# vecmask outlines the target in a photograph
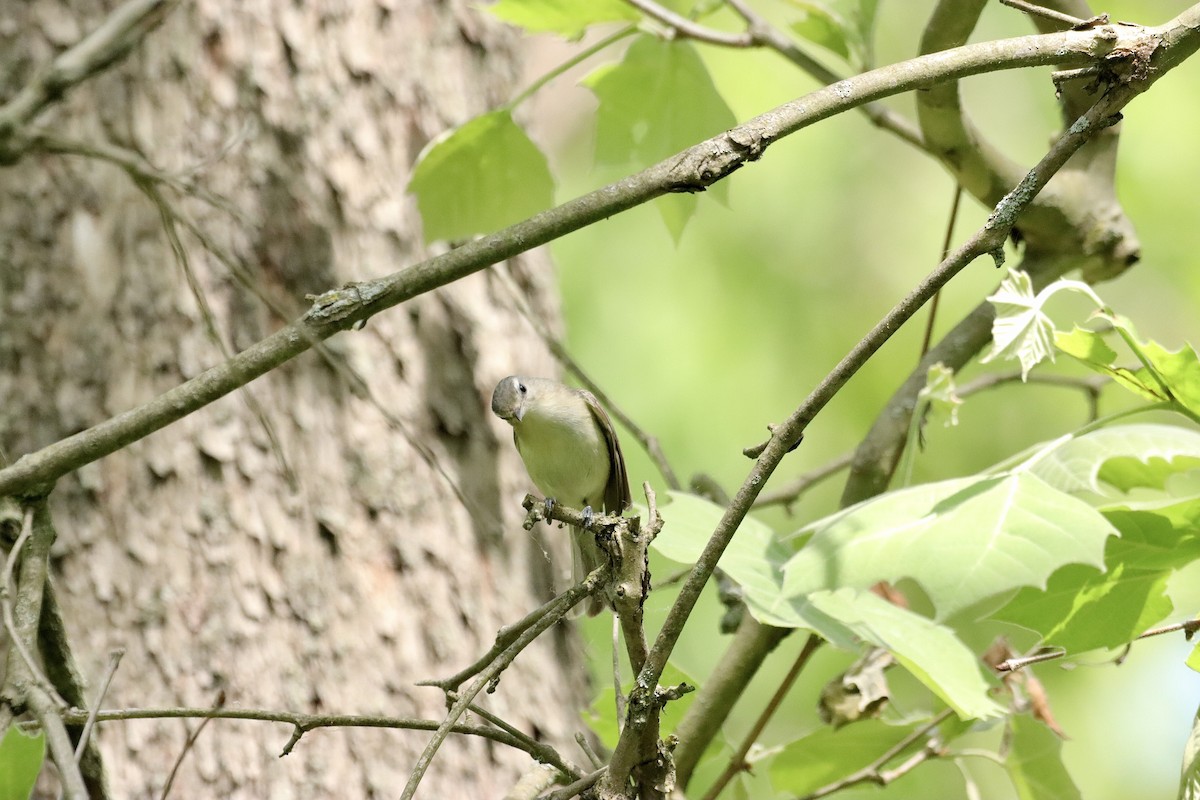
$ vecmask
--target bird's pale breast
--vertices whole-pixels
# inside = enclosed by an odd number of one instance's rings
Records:
[[[598,511],[603,503],[610,467],[607,445],[590,412],[580,398],[582,414],[558,415],[547,413],[539,408],[532,408],[514,428],[516,444],[532,480],[543,494],[565,504],[582,507],[588,504]]]

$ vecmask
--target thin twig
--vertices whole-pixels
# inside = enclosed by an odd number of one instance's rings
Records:
[[[475,703],[470,703],[468,710],[509,735],[515,741],[520,743],[520,748],[529,754],[538,762],[549,765],[567,778],[578,779],[582,773],[578,767],[565,760],[552,746],[538,741],[493,713]],[[454,693],[447,693],[448,698],[453,697]]]
[[[914,768],[924,761],[941,754],[941,749],[932,742],[929,743],[905,762],[892,770],[882,771],[886,764],[913,744],[926,736],[953,713],[951,709],[945,709],[887,750],[868,765],[801,798],[798,800],[816,800],[860,783],[872,782],[881,785],[886,785]]]
[[[1072,27],[1084,24],[1086,20],[1052,9],[1021,0],[1000,0],[1001,4],[1014,8],[1028,14],[1039,16],[1056,22],[1060,22]]]
[[[581,732],[577,732],[574,737],[576,742],[585,755],[594,770],[604,767],[604,760],[596,753],[589,743],[586,736]]]
[[[821,467],[804,474],[794,479],[780,488],[759,496],[754,503],[754,508],[772,505],[783,504],[789,512],[793,503],[806,491],[813,486],[845,469],[853,462],[854,454],[852,452],[841,455]]]
[[[1060,659],[1069,655],[1068,651],[1062,648],[1048,648],[1028,656],[1011,658],[997,664],[995,668],[998,672],[1014,672],[1034,664]],[[1190,640],[1200,628],[1200,619],[1190,619],[1182,622],[1169,624],[1157,627],[1144,632],[1125,645],[1127,650],[1135,642],[1145,639],[1179,631],[1184,631],[1186,639]]]
[[[199,312],[207,335],[224,359],[228,360],[236,352],[222,336],[217,320],[198,277],[193,269],[187,250],[180,239],[178,227],[179,217],[161,192],[158,183],[152,180],[134,178],[133,183],[150,201],[159,213],[161,226],[177,265],[182,273]],[[281,439],[272,420],[248,386],[243,386],[239,393],[252,416],[261,428],[280,467],[281,473],[287,484],[294,491],[298,490],[299,480],[286,456]]]
[[[1031,665],[1062,658],[1067,655],[1067,650],[1060,648],[1051,648],[1028,656],[1011,658],[1001,662],[995,666],[996,672],[1014,672]]]
[[[30,648],[35,647],[49,573],[49,557],[55,538],[55,531],[45,496],[32,502],[25,521],[29,531],[17,574],[15,604],[5,604],[6,618],[10,639],[16,647],[8,653],[4,683],[0,688],[0,697],[17,706],[27,706],[39,722],[45,734],[52,761],[57,769],[65,796],[71,800],[87,800],[88,794],[81,771],[75,760],[72,743],[58,712],[63,703],[51,685],[28,657]],[[16,650],[21,650],[21,658],[14,655]]]
[[[716,800],[731,780],[747,769],[746,756],[780,706],[802,671],[823,641],[815,634],[811,633],[789,671],[785,676],[736,751],[731,757],[725,770],[710,787],[703,800]]]
[[[611,662],[614,693],[614,703],[618,732],[623,724],[625,711],[625,700],[622,686],[620,652],[619,647],[621,623],[619,617],[614,614],[612,620],[611,643],[612,662]]]
[[[589,575],[588,579],[564,593],[556,606],[526,630],[494,659],[458,697],[428,743],[411,771],[409,779],[401,796],[401,800],[411,800],[443,742],[477,695],[487,686],[497,680],[499,676],[526,647],[546,630],[561,620],[572,607],[595,591],[603,575],[603,570],[598,569]]]
[[[74,753],[70,737],[63,722],[58,715],[59,706],[56,699],[36,685],[30,685],[26,700],[34,715],[40,722],[53,763],[57,769],[64,796],[69,800],[89,800],[88,791],[78,764],[74,761]]]
[[[667,26],[677,33],[698,41],[716,45],[740,48],[752,47],[755,43],[754,38],[748,33],[730,33],[707,27],[700,24],[650,0],[624,0],[630,5],[641,11],[649,17]]]
[[[24,639],[18,630],[13,614],[13,609],[9,586],[13,586],[16,565],[24,547],[31,537],[33,510],[29,507],[25,513],[21,531],[6,560],[2,583],[0,583],[0,607],[2,607],[3,623],[10,641],[31,674],[38,677],[39,682],[49,685],[48,681],[42,676],[39,668],[31,653],[26,647]]]
[[[574,55],[554,68],[547,71],[503,106],[504,109],[512,110],[553,80],[594,55],[614,44],[621,39],[637,33],[637,25],[629,25],[600,40]]]
[[[1135,641],[1178,631],[1184,631],[1186,639],[1190,640],[1195,633],[1200,629],[1200,619],[1190,619],[1182,622],[1170,624],[1151,629],[1136,637]]]
[[[81,760],[96,720],[96,716],[109,689],[114,675],[125,652],[124,648],[117,648],[110,652],[109,658],[104,677],[96,697],[92,705],[75,750],[75,758],[77,762]]]
[[[97,723],[153,719],[182,719],[193,718],[230,719],[288,724],[302,733],[294,739],[299,740],[303,733],[322,728],[350,727],[424,731],[435,731],[441,724],[441,720],[365,715],[323,715],[267,709],[227,708],[198,708],[172,707],[168,708],[137,708],[100,710],[94,715]],[[490,725],[460,724],[453,726],[451,733],[475,736],[516,748],[533,755],[526,742]],[[92,712],[81,709],[67,709],[60,714],[66,724],[81,725],[85,723]],[[288,755],[291,751],[290,746],[280,756]]]
[[[948,255],[953,239],[953,233],[957,219],[963,192],[961,184],[956,181],[952,202],[946,226],[942,245],[939,255],[939,260],[943,259]],[[930,303],[930,307],[921,347],[919,360],[927,354],[931,345],[941,295],[940,291],[935,294]]]
[[[188,754],[192,751],[194,745],[204,729],[213,718],[207,715],[201,721],[195,730],[188,735],[184,745],[175,761],[166,781],[159,800],[166,800],[169,794],[179,770]],[[225,691],[220,690],[212,707],[213,711],[219,709],[225,705],[226,699]]]
[[[806,53],[796,45],[793,39],[778,29],[742,0],[726,0],[727,4],[747,22],[751,34],[756,42],[774,50],[793,64],[823,84],[829,86],[840,82],[843,78]],[[919,129],[910,121],[880,103],[873,102],[862,105],[860,109],[872,123],[881,129],[892,133],[920,150],[928,150]]]
[[[475,662],[454,675],[444,679],[430,679],[417,682],[416,685],[440,688],[446,691],[457,691],[461,684],[480,673],[529,628],[548,615],[554,612],[568,595],[572,595],[577,587],[571,587],[532,611],[516,622],[502,628],[497,633],[492,648]]]
[[[594,786],[607,771],[607,767],[602,767],[566,786],[552,792],[544,800],[569,800]]]

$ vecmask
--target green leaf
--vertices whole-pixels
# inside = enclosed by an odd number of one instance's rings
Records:
[[[1009,754],[1004,763],[1020,800],[1080,800],[1081,795],[1063,764],[1061,756],[1061,742],[1056,735],[1045,726],[1027,715],[1014,715],[1010,720]]]
[[[781,566],[794,552],[779,540],[771,528],[752,517],[746,517],[720,559],[719,566],[747,591],[769,596],[778,594],[781,583]],[[724,513],[724,508],[696,496],[679,492],[668,492],[671,503],[660,507],[659,511],[664,521],[664,527],[652,544],[653,548],[666,557],[680,563],[691,564],[697,560]]]
[[[934,604],[941,619],[986,599],[1023,586],[1044,587],[1048,576],[1067,563],[1102,564],[1105,540],[1116,530],[1090,505],[1055,489],[1030,472],[1020,469],[1000,475],[944,481],[888,493],[807,526],[800,533],[812,533],[812,540],[785,565],[781,601],[801,597],[813,591],[844,586],[867,588],[878,582],[910,578],[918,582]]]
[[[1167,574],[1134,570],[1119,566],[1105,573],[1084,567],[1068,566],[1054,575],[1045,591],[1024,590],[992,617],[1011,622],[1041,633],[1046,644],[1064,648],[1071,655],[1094,649],[1118,646],[1132,640],[1139,633],[1169,614],[1173,607],[1165,592]]]
[[[1166,399],[1157,387],[1149,386],[1130,369],[1116,365],[1119,355],[1105,342],[1105,334],[1076,326],[1070,333],[1055,332],[1054,341],[1057,349],[1081,362],[1093,370],[1107,375],[1120,385],[1140,396],[1151,401],[1161,401]]]
[[[1055,331],[1052,322],[1043,309],[1047,301],[1059,291],[1068,290],[1086,294],[1101,308],[1103,303],[1090,287],[1079,281],[1059,280],[1047,286],[1035,295],[1030,277],[1024,272],[1010,269],[1008,278],[1003,281],[995,294],[987,298],[996,309],[992,328],[993,346],[981,363],[987,363],[1000,357],[1020,360],[1023,380],[1035,365],[1046,359],[1054,360],[1053,340]]]
[[[429,144],[419,157],[407,190],[416,195],[424,225],[426,241],[441,239],[452,240],[497,230],[552,206],[554,185],[545,157],[515,122],[508,111],[500,110],[476,118]]]
[[[598,98],[595,160],[601,164],[646,166],[718,134],[734,125],[736,118],[717,90],[700,56],[691,44],[683,41],[662,41],[646,34],[634,41],[619,64],[605,65],[592,72],[582,81]],[[660,211],[676,239],[694,210],[673,198],[659,198]],[[728,189],[719,182],[711,188],[720,198]]]
[[[931,416],[944,419],[944,426],[949,427],[956,426],[958,422],[957,412],[963,401],[957,393],[957,388],[953,371],[948,368],[942,363],[938,362],[928,368],[925,386],[919,391],[918,402],[926,404]]]
[[[850,60],[850,47],[847,36],[852,34],[852,29],[848,22],[829,8],[821,4],[802,0],[792,0],[791,4],[800,8],[805,13],[802,18],[790,24],[791,29],[798,35],[836,54],[846,61]]]
[[[694,214],[698,204],[697,195],[684,193],[676,193],[654,199],[655,205],[663,221],[675,244],[679,244],[686,226]]]
[[[639,20],[641,16],[637,10],[621,0],[500,0],[495,4],[485,7],[491,14],[503,21],[522,27],[531,32],[552,32],[574,40],[582,35],[588,26],[601,23]]]
[[[1186,660],[1185,663],[1188,667],[1197,672],[1200,672],[1200,642],[1193,649]]]
[[[1052,576],[1045,591],[1025,589],[993,616],[1039,632],[1047,644],[1063,647],[1072,654],[1098,648],[1116,647],[1127,643],[1169,615],[1174,608],[1166,592],[1167,581],[1176,570],[1200,558],[1200,530],[1193,519],[1200,510],[1200,501],[1193,499],[1181,504],[1189,510],[1174,509],[1160,513],[1130,509],[1115,509],[1105,514],[1120,532],[1120,537],[1108,540],[1105,572],[1078,566],[1066,566]],[[1178,528],[1170,518],[1171,513],[1185,520]]]
[[[841,589],[833,592],[814,592],[806,598],[806,604],[815,612],[806,616],[814,622],[813,628],[833,642],[846,639],[843,634],[821,621],[820,616],[833,621],[863,641],[887,649],[901,665],[965,719],[984,719],[1002,716],[1005,710],[989,697],[992,686],[982,675],[979,658],[949,630],[918,614],[897,606],[866,590]]]
[[[1078,436],[1068,436],[1052,442],[1039,444],[1008,460],[1001,466],[1030,461],[1029,470],[1054,488],[1091,501],[1102,507],[1113,503],[1115,498],[1121,503],[1125,502],[1124,494],[1135,487],[1163,487],[1168,478],[1195,468],[1200,457],[1200,434],[1193,429],[1157,424],[1134,424],[1106,427]]]
[[[599,162],[621,165],[653,163],[732,127],[737,120],[717,91],[700,56],[690,43],[679,41],[662,41],[653,36],[643,35],[634,41],[619,64],[601,67],[583,79],[582,83],[594,92],[600,104],[597,117],[596,156]]]
[[[837,730],[825,727],[788,744],[771,760],[770,773],[773,785],[779,793],[802,796],[841,779],[869,765],[890,748],[898,744],[920,726],[917,722],[901,725],[890,725],[878,719],[869,719]],[[922,746],[923,742],[917,741],[898,755],[905,755]]]
[[[1115,314],[1101,314],[1135,354],[1143,366],[1135,370],[1117,366],[1118,355],[1104,340],[1105,334],[1076,327],[1070,334],[1058,334],[1055,341],[1059,349],[1097,371],[1110,376],[1121,385],[1140,396],[1156,401],[1173,400],[1194,416],[1200,414],[1200,358],[1193,347],[1187,344],[1174,352],[1151,340],[1141,340],[1129,319]]]
[[[33,737],[27,736],[14,726],[9,728],[0,743],[0,800],[27,800],[31,795],[44,759],[45,745],[44,735],[40,734]]]

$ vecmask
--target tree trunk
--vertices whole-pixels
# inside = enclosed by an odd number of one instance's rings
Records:
[[[486,272],[391,311],[179,423],[60,480],[50,499],[59,534],[54,574],[76,657],[94,688],[113,647],[127,650],[103,707],[208,706],[223,692],[229,707],[442,718],[445,698],[413,681],[452,674],[488,649],[497,629],[547,598],[563,542],[520,529],[518,499],[528,484],[504,425],[490,415],[486,401],[494,382],[510,372],[547,373],[553,366],[492,275]],[[430,137],[507,98],[517,75],[511,37],[465,0],[378,0],[372,3],[200,0],[179,6],[122,64],[74,89],[38,120],[60,138],[137,151],[188,191],[153,182],[143,192],[127,172],[91,156],[30,155],[0,174],[0,444],[12,459],[150,399],[275,329],[306,306],[303,296],[393,271],[424,256],[415,204],[404,192],[411,164]],[[184,761],[171,794],[176,797],[397,797],[429,733],[364,729],[325,729],[307,733],[288,757],[278,758],[292,730],[280,724],[213,720]],[[519,728],[563,748],[576,731],[582,669],[569,639],[561,632],[533,645],[481,703]],[[107,12],[84,0],[38,0],[7,5],[0,35],[6,98],[59,51],[96,27]],[[106,722],[98,733],[113,797],[158,797],[195,721]],[[459,736],[441,749],[419,797],[497,798],[531,762],[527,755]],[[536,255],[515,267],[533,303],[557,315],[548,265]],[[173,255],[168,228],[178,234],[181,254]]]

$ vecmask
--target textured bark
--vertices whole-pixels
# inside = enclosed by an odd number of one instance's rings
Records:
[[[546,597],[552,581],[547,551],[566,552],[559,540],[520,530],[518,499],[528,483],[502,426],[484,402],[496,380],[512,372],[547,374],[553,365],[486,272],[404,306],[328,343],[332,356],[353,368],[407,431],[400,430],[315,352],[155,435],[60,481],[51,498],[59,535],[54,564],[64,614],[82,671],[98,681],[111,647],[128,650],[104,706],[208,705],[224,689],[230,706],[440,718],[444,698],[413,681],[451,674],[488,648],[497,629]],[[410,165],[429,138],[506,98],[517,75],[510,37],[466,2],[422,0],[335,2],[200,0],[181,6],[123,65],[82,85],[38,120],[60,136],[140,150],[152,164],[229,199],[240,218],[164,190],[176,208],[241,261],[256,291],[243,285],[189,234],[181,233],[193,281],[173,258],[158,210],[121,169],[84,157],[32,156],[0,172],[0,442],[11,459],[137,404],[223,359],[206,321],[205,306],[226,349],[240,349],[281,324],[255,291],[290,315],[304,307],[303,295],[392,271],[423,256],[415,205],[404,193]],[[277,758],[291,730],[269,724],[215,721],[203,732],[175,782],[175,797],[364,797],[397,795],[427,733],[340,729],[309,732],[288,758]],[[518,727],[566,748],[577,726],[581,671],[564,634],[534,644],[483,704]],[[108,9],[86,0],[39,0],[0,11],[0,97],[8,94],[53,54],[92,28]],[[188,733],[180,721],[106,723],[99,734],[114,797],[157,797]],[[498,797],[529,764],[528,756],[460,737],[443,747],[419,796]],[[534,303],[557,315],[547,263],[534,255],[517,270]],[[419,454],[414,440],[431,450],[440,471]]]

